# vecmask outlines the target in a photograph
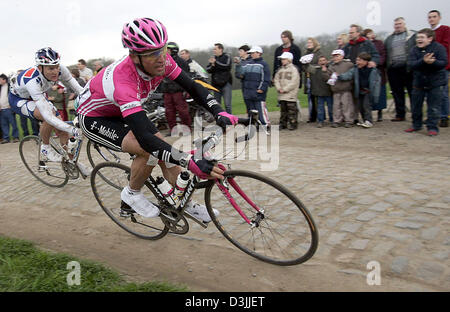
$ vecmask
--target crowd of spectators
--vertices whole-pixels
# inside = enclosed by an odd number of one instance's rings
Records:
[[[268,89],[273,86],[277,91],[280,110],[280,129],[294,130],[298,128],[299,105],[298,94],[301,89],[307,96],[309,114],[307,123],[316,123],[319,129],[329,124],[332,128],[361,126],[370,129],[376,124],[371,112],[377,112],[376,122],[383,122],[383,112],[387,107],[387,84],[389,84],[395,106],[395,116],[391,122],[405,122],[407,117],[406,92],[410,100],[412,126],[405,131],[409,133],[420,131],[423,126],[423,103],[427,99],[427,119],[425,123],[430,136],[437,136],[440,128],[448,127],[449,110],[450,34],[450,27],[441,24],[442,15],[438,10],[428,12],[429,27],[416,32],[407,28],[405,19],[401,16],[395,19],[393,25],[394,30],[384,41],[377,39],[377,34],[371,29],[364,29],[356,24],[350,25],[348,34],[342,33],[337,36],[335,50],[329,55],[322,54],[320,42],[313,38],[308,38],[305,47],[296,46],[292,31],[286,30],[281,33],[281,45],[276,49],[271,72],[261,47],[244,45],[239,48],[239,56],[233,57],[225,51],[222,43],[216,43],[206,68],[191,58],[190,52],[186,49],[180,51],[177,43],[171,42],[168,47],[169,52],[179,66],[196,78],[209,82],[220,92],[213,92],[220,104],[223,98],[225,110],[232,115],[232,70],[235,65],[235,78],[240,81],[247,111],[258,110],[262,125],[270,132],[270,122],[266,102]],[[181,123],[190,128],[191,120],[185,92],[173,82],[165,80],[159,91],[163,92],[169,129],[173,129],[177,123],[177,113]],[[18,127],[14,114],[8,104],[8,77],[2,73],[0,77],[0,143],[18,142],[19,137]],[[74,113],[73,103],[75,95],[73,91],[58,83],[48,93],[49,100],[53,102],[65,121]],[[71,70],[73,76],[82,86],[105,67],[101,60],[94,62],[93,69],[88,68],[85,60],[80,58],[76,68]],[[38,133],[38,123],[22,117],[20,125],[25,135]]]

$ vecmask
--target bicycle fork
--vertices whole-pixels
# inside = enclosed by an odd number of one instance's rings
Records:
[[[261,220],[265,218],[264,214],[264,210],[259,208],[244,192],[233,178],[226,178],[222,183],[217,179],[216,183],[222,193],[228,200],[234,208],[245,221],[253,228],[258,227]],[[257,211],[257,215],[255,220],[251,221],[242,210],[236,202],[232,196],[229,191],[229,186],[227,185],[231,185],[242,198],[251,206]]]

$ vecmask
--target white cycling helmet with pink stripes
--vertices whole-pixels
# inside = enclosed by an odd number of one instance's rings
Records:
[[[160,22],[156,20],[148,18],[138,18],[129,23],[125,24],[123,28],[122,35],[122,42],[124,47],[137,52],[141,52],[146,51],[152,49],[159,49],[165,46],[168,39],[167,32],[165,26]]]

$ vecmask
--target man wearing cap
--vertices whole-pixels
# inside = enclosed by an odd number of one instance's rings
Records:
[[[276,73],[274,79],[274,85],[278,93],[278,101],[279,101],[281,110],[280,115],[280,129],[296,130],[298,126],[298,115],[297,102],[300,79],[300,75],[295,65],[293,65],[293,54],[289,52],[284,52],[281,56],[277,57],[281,60],[282,65]]]
[[[262,56],[263,52],[262,48],[258,46],[253,46],[248,52],[253,60],[244,66],[239,62],[236,66],[236,73],[242,80],[244,96],[244,100],[247,106],[248,110],[258,110],[259,114],[259,118],[266,131],[270,132],[270,124],[268,112],[266,105],[266,99],[267,93],[271,79],[270,69],[267,63],[263,60]]]
[[[323,79],[325,79],[331,87],[333,94],[333,118],[334,120],[333,127],[338,127],[342,122],[346,122],[344,126],[348,128],[352,126],[354,119],[354,109],[352,89],[353,87],[353,81],[346,81],[338,80],[337,76],[346,72],[353,68],[353,63],[349,60],[344,58],[345,52],[342,50],[335,50],[332,52],[333,64],[328,69],[324,67],[322,70]]]

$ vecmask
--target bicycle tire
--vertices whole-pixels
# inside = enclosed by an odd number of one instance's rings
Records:
[[[40,161],[40,152],[39,148],[40,144],[40,139],[38,136],[30,135],[22,139],[19,145],[19,153],[23,163],[27,169],[37,180],[50,187],[61,188],[67,184],[70,176],[66,174],[62,162],[47,162],[45,163]]]
[[[111,152],[110,150],[103,146],[90,140],[86,144],[86,149],[88,160],[93,169],[99,164],[105,162],[111,162],[122,163],[122,158],[116,155],[121,152]],[[112,182],[112,178],[109,178],[100,173],[99,174],[105,181],[105,182],[113,184]],[[118,160],[112,155],[114,154],[119,160]]]
[[[92,171],[90,180],[92,190],[97,201],[105,213],[118,225],[125,231],[142,239],[151,240],[158,240],[165,236],[169,230],[164,224],[160,218],[145,218],[141,217],[135,213],[125,217],[120,215],[121,207],[120,209],[121,201],[120,196],[122,189],[128,184],[131,168],[122,164],[111,162],[105,162],[96,166]],[[115,176],[114,183],[109,183],[99,175],[99,171],[108,171],[106,170],[114,171],[113,175],[110,171],[107,176]],[[121,186],[120,190],[116,189],[117,184]],[[147,189],[151,187],[146,183]]]
[[[319,237],[318,230],[310,213],[298,198],[290,191],[279,183],[262,175],[253,172],[240,170],[231,170],[224,173],[225,178],[232,178],[241,188],[246,190],[253,185],[257,185],[256,195],[249,198],[254,202],[259,198],[257,205],[264,208],[264,216],[258,227],[252,229],[233,207],[216,184],[209,185],[205,191],[205,203],[213,222],[221,233],[233,244],[239,249],[253,257],[265,262],[282,266],[289,266],[304,263],[314,255],[318,247]],[[241,204],[239,206],[245,208],[245,214],[253,221],[257,215],[256,211],[247,203],[247,207]],[[236,201],[245,202],[242,197],[230,187],[230,193]],[[286,206],[289,200],[293,205],[292,209],[284,212],[280,206]],[[221,213],[217,216],[214,215],[212,208],[213,201],[215,208]],[[275,242],[273,247],[266,244],[276,240],[278,235],[282,241]],[[261,201],[274,200],[273,206],[269,206],[267,202],[262,205]],[[222,206],[219,202],[220,197],[226,202]],[[255,240],[259,235],[261,242]],[[218,194],[211,194],[215,189]],[[293,237],[289,242],[287,236]],[[241,240],[247,239],[246,244]],[[285,229],[286,233],[280,234]],[[278,254],[275,249],[280,249]],[[249,216],[250,212],[254,215]]]

